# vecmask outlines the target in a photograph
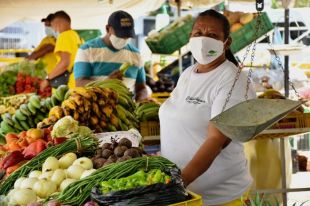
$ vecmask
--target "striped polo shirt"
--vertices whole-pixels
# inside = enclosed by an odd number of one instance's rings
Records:
[[[135,83],[144,83],[146,78],[142,59],[138,49],[131,45],[132,44],[127,44],[123,49],[119,50],[114,49],[107,46],[104,42],[102,38],[97,38],[87,42],[80,47],[76,56],[74,67],[74,75],[75,79],[81,78],[98,77],[106,77],[114,71],[119,69],[122,64],[126,62],[132,65],[124,74],[124,83],[133,91]]]

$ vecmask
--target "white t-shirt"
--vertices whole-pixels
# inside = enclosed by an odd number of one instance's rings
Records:
[[[159,112],[161,133],[161,151],[162,155],[178,165],[181,169],[186,166],[203,143],[207,135],[207,128],[210,119],[221,113],[228,93],[234,81],[238,69],[234,64],[227,60],[217,68],[207,73],[196,73],[196,65],[192,66],[184,71],[181,76],[176,87],[172,93],[170,98],[165,101],[161,107]],[[204,204],[210,205],[214,205],[226,203],[238,198],[248,189],[252,182],[252,179],[249,173],[242,143],[235,142],[231,142],[227,147],[223,149],[213,162],[209,169],[192,183],[188,188],[192,191],[197,193],[203,196]],[[236,84],[229,102],[226,108],[227,109],[245,100],[245,95],[247,80],[247,75],[242,72],[239,79]],[[251,84],[248,94],[249,99],[255,98],[255,93]]]

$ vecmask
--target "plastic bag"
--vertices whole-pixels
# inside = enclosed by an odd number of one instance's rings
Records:
[[[171,182],[168,184],[164,184],[160,183],[147,186],[143,187],[137,187],[133,189],[117,191],[109,193],[102,194],[99,184],[92,189],[91,195],[92,199],[101,205],[118,206],[128,206],[132,205],[139,206],[156,206],[167,205],[188,200],[190,196],[186,191],[183,185],[180,174],[180,170],[176,168],[172,168],[164,172],[171,176]]]

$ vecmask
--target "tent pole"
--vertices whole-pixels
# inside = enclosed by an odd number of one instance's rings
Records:
[[[183,69],[182,56],[181,49],[179,49],[178,54],[178,59],[179,71],[180,76],[183,71]],[[181,0],[176,0],[177,6],[177,16],[180,17],[181,17],[181,4],[182,4]]]
[[[287,189],[287,180],[286,167],[286,163],[285,158],[286,160],[285,153],[285,142],[284,138],[282,138],[280,139],[281,161],[282,181],[282,189]],[[284,80],[285,96],[288,97],[289,97],[289,56],[285,56],[284,59]],[[289,44],[289,9],[287,8],[285,8],[284,15],[285,20],[284,35],[284,44]],[[283,205],[283,206],[287,206],[287,193],[286,191],[282,193]]]

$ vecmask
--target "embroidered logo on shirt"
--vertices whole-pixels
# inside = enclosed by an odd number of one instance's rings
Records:
[[[187,102],[191,104],[199,104],[206,103],[206,102],[198,97],[193,97],[187,96],[186,99]]]

